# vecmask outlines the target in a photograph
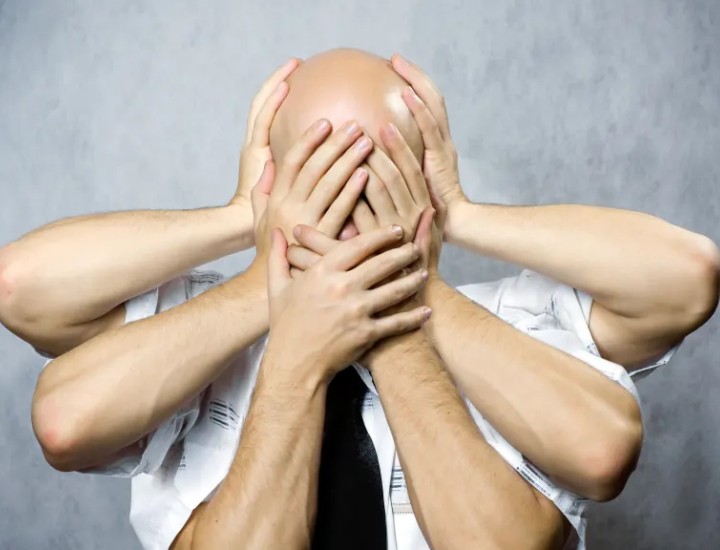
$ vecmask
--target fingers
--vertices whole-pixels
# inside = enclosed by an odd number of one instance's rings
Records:
[[[374,213],[375,217],[382,223],[386,220],[393,220],[397,218],[398,211],[394,202],[385,184],[372,168],[368,168],[368,181],[365,186],[365,194],[368,204]]]
[[[387,226],[365,234],[361,234],[351,239],[340,243],[322,259],[330,270],[346,271],[356,266],[381,249],[394,245],[402,239],[403,229],[399,226]]]
[[[414,330],[420,327],[430,318],[431,310],[426,306],[420,306],[412,310],[395,314],[389,316],[376,319],[374,323],[374,329],[377,336],[376,340],[400,334]]]
[[[298,200],[306,201],[320,180],[340,157],[352,146],[356,149],[355,154],[366,156],[372,146],[372,141],[366,136],[361,137],[363,133],[361,127],[353,120],[344,125],[324,143],[318,149],[305,163],[291,191]],[[347,172],[348,178],[359,162]]]
[[[352,276],[358,286],[364,289],[368,289],[386,279],[416,261],[420,255],[419,250],[413,243],[406,243],[405,245],[387,250],[376,256],[366,260],[351,271]]]
[[[324,256],[334,249],[339,243],[334,239],[330,238],[319,230],[310,226],[301,224],[294,228],[293,234],[299,245],[321,256]]]
[[[368,171],[362,168],[358,168],[347,183],[340,193],[328,207],[324,207],[319,211],[327,211],[319,222],[318,227],[319,230],[329,236],[336,237],[353,210],[357,201],[364,190],[368,177]]]
[[[410,191],[402,173],[391,159],[381,149],[375,149],[372,154],[368,156],[368,164],[383,183],[394,203],[395,210],[402,213],[410,211],[413,206],[413,199]]]
[[[290,278],[290,267],[286,258],[287,248],[287,241],[279,228],[274,228],[271,233],[271,244],[267,262],[268,282],[268,289],[271,296],[281,290]]]
[[[265,147],[269,145],[270,136],[270,128],[278,109],[286,97],[289,90],[287,82],[281,82],[273,91],[262,106],[252,124],[252,129],[249,138],[249,142],[257,147]]]
[[[280,196],[285,196],[288,192],[292,184],[296,181],[301,170],[308,160],[318,148],[327,138],[331,130],[331,123],[325,119],[321,119],[312,124],[302,136],[290,149],[285,156],[282,163],[276,187]]]
[[[428,278],[428,274],[426,270],[422,269],[413,272],[403,277],[371,290],[367,292],[367,303],[371,314],[379,312],[389,307],[397,304],[413,295],[424,285]]]
[[[360,234],[354,222],[351,220],[345,224],[338,235],[337,240],[342,241],[347,240],[356,236]]]
[[[411,112],[420,130],[423,140],[424,146],[430,150],[439,150],[443,144],[443,136],[439,125],[436,119],[426,105],[410,87],[403,90],[402,95],[403,99]]]
[[[390,153],[390,157],[398,169],[415,204],[424,206],[430,203],[427,187],[428,187],[420,164],[407,143],[394,124],[390,123],[380,129],[381,139]]]
[[[248,119],[246,138],[246,144],[251,141],[263,145],[269,144],[269,129],[275,113],[287,94],[288,89],[285,80],[300,64],[300,60],[296,58],[291,58],[274,72],[264,83],[259,91],[253,99]]]
[[[326,173],[315,186],[307,201],[319,212],[325,212],[338,195],[355,171],[365,159],[374,146],[369,136],[363,135],[348,149],[342,155],[335,163],[330,166]]]
[[[408,61],[398,54],[394,54],[391,58],[391,62],[394,68],[412,87],[422,101],[427,105],[432,116],[438,124],[441,134],[445,138],[449,138],[449,127],[447,114],[444,99],[434,82],[416,65]]]
[[[360,234],[361,233],[367,233],[377,228],[378,224],[374,214],[364,199],[360,198],[356,203],[352,213],[352,219]]]
[[[322,256],[304,247],[293,245],[288,247],[286,258],[291,268],[292,269],[297,269],[303,271],[310,269]]]

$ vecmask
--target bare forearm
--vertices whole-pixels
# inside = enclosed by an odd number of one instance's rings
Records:
[[[557,540],[556,526],[544,521],[541,506],[532,490],[483,439],[449,376],[426,337],[419,331],[383,344],[371,353],[370,364],[378,391],[395,440],[408,484],[413,509],[427,539],[433,548],[546,548]]]
[[[4,323],[22,328],[33,324],[51,326],[80,324],[98,318],[129,298],[170,279],[193,267],[248,247],[252,244],[252,219],[236,206],[176,211],[130,211],[98,214],[64,219],[35,230],[0,250],[0,265],[4,292],[0,301],[0,317]]]
[[[642,439],[642,427],[639,408],[634,398],[626,389],[576,358],[522,333],[463,296],[438,278],[432,278],[426,289],[427,304],[435,311],[427,329],[453,377],[473,404],[506,439],[546,473],[571,490],[604,501],[607,492],[613,493],[613,488],[604,486],[620,483],[630,474],[625,465],[633,465],[639,453]]]
[[[265,356],[247,420],[245,424],[236,456],[229,473],[216,494],[199,515],[192,536],[192,549],[239,547],[286,550],[309,548],[315,517],[317,494],[317,481],[325,404],[326,387],[324,383],[312,383],[307,380],[294,381],[272,374],[274,358],[271,351]]]
[[[56,457],[56,468],[77,469],[92,465],[109,454],[132,443],[151,431],[190,398],[196,395],[221,372],[231,358],[257,339],[267,329],[267,305],[264,278],[252,272],[248,272],[206,292],[194,299],[157,315],[103,333],[52,361],[40,375],[33,402],[33,420],[38,438],[48,454]]]
[[[445,233],[449,241],[484,255],[523,266],[547,275],[572,287],[584,290],[610,310],[620,315],[632,317],[645,315],[649,312],[685,312],[688,308],[701,309],[709,307],[717,274],[718,254],[716,246],[708,239],[647,214],[625,210],[582,205],[512,206],[467,203],[457,200],[449,214]]]

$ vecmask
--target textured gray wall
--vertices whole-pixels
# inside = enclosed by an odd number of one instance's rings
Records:
[[[386,55],[398,50],[425,66],[446,94],[465,189],[476,200],[525,203],[580,202],[639,209],[719,239],[720,173],[720,2],[716,0],[493,1],[331,0],[308,2],[229,1],[75,2],[0,0],[0,245],[50,220],[81,213],[130,208],[187,208],[223,203],[234,190],[239,146],[249,102],[263,78],[289,55],[305,56],[340,45],[360,47]],[[720,476],[713,471],[720,455],[717,317],[686,341],[673,367],[639,384],[646,405],[647,440],[641,463],[621,499],[592,510],[589,548],[720,548]],[[30,428],[29,404],[40,361],[27,346],[0,328],[0,549],[126,549],[139,547],[128,524],[129,487],[126,481],[54,472],[44,463]],[[455,283],[496,278],[514,269],[447,249],[443,268]],[[248,253],[213,264],[229,274],[247,265]]]

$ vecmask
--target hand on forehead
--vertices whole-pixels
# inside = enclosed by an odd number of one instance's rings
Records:
[[[324,117],[331,122],[335,132],[348,120],[356,120],[373,140],[376,146],[384,150],[379,131],[382,125],[391,122],[395,124],[418,159],[422,158],[423,144],[421,135],[412,115],[401,97],[402,90],[408,85],[393,69],[388,60],[359,50],[340,49],[321,53],[303,62],[288,78],[289,92],[274,119],[270,134],[271,151],[276,162],[280,162],[289,149],[314,121]]]

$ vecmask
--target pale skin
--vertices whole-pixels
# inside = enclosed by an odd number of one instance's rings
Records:
[[[33,233],[0,251],[0,320],[27,341],[56,355],[77,348],[51,364],[39,383],[34,415],[47,459],[64,470],[96,464],[143,436],[218,373],[237,349],[241,349],[268,327],[263,263],[257,261],[248,272],[177,309],[122,327],[123,301],[192,267],[251,244],[254,225],[247,222],[247,193],[263,166],[256,162],[255,179],[241,175],[238,199],[219,209],[170,213],[122,213],[62,221]],[[590,328],[604,356],[630,366],[661,353],[705,320],[717,304],[717,250],[706,239],[646,215],[584,207],[505,207],[469,204],[461,193],[440,97],[422,72],[393,58],[393,66],[422,98],[417,102],[405,91],[403,97],[423,133],[425,177],[440,198],[435,207],[446,211],[445,238],[486,254],[530,267],[589,293],[595,298]],[[576,365],[564,355],[517,333],[449,288],[428,263],[431,278],[424,299],[435,310],[427,331],[453,378],[484,415],[519,449],[561,482],[605,499],[621,487],[639,448],[639,413],[612,382]],[[388,414],[414,493],[413,503],[428,539],[440,541],[442,509],[422,495],[428,470],[412,437],[403,436],[405,424],[428,422],[425,442],[439,429],[424,411],[413,411],[413,415]],[[494,464],[476,431],[472,434],[438,370],[438,356],[429,353],[423,367],[439,389],[434,398],[448,404],[450,421],[457,428],[468,472],[483,460]],[[82,419],[102,412],[103,402],[79,404],[72,396],[97,394],[127,405],[129,395],[136,404],[110,433],[92,433]],[[590,428],[610,445],[626,450],[620,465],[608,465],[602,456],[589,472],[577,467],[586,458],[573,455]],[[528,400],[512,374],[498,367],[501,347],[479,346],[497,338],[519,354],[515,367],[554,394],[553,400],[535,394]],[[521,482],[505,499],[520,499],[536,520],[528,523],[551,534],[537,539],[551,542],[558,515]],[[168,352],[145,345],[132,366],[121,351],[162,336],[174,353],[161,372],[143,368]],[[552,429],[558,418],[543,414],[540,425],[536,410],[551,411],[558,407],[572,410],[570,428],[559,437]],[[280,83],[294,68],[292,61],[269,86],[261,105],[279,88],[273,107],[264,112],[270,120],[286,91]],[[367,160],[368,188],[382,189],[377,172],[379,154]],[[603,237],[630,222],[636,230],[609,246]],[[258,156],[269,152],[268,123],[258,142],[247,141]],[[576,248],[578,231],[597,248],[591,258]],[[321,226],[317,210],[284,226],[287,236],[294,222]],[[194,343],[211,335],[202,359],[190,353],[190,334]],[[86,263],[36,262],[62,257],[93,258]],[[225,313],[237,322],[233,331],[217,331]],[[317,400],[299,399],[298,411],[317,411]],[[380,140],[399,167],[402,162],[391,140]],[[626,278],[627,261],[635,262],[629,273],[653,273],[655,278]],[[82,281],[76,289],[57,292],[58,281]],[[393,380],[386,381],[382,398],[394,404]],[[157,401],[157,388],[168,379],[178,380],[177,387],[166,389]],[[61,433],[51,418],[68,418],[69,433]],[[188,228],[183,241],[176,230],[168,231],[167,220]],[[73,377],[51,366],[72,360]],[[143,371],[142,384],[133,383],[127,371]],[[267,448],[275,449],[287,444],[281,433]],[[570,383],[558,383],[561,374],[572,376],[584,372]],[[513,403],[514,418],[502,425],[509,413],[506,402]],[[180,371],[197,373],[188,380],[173,375]],[[157,262],[156,257],[166,254],[176,262]],[[589,403],[580,402],[574,393],[592,397]],[[338,214],[333,226],[341,227],[346,218]],[[571,238],[567,229],[569,216],[575,221]],[[283,211],[298,213],[297,201]],[[267,201],[267,193],[258,193],[258,204]],[[137,240],[137,226],[149,227]],[[405,186],[410,189],[416,180],[407,176]],[[383,186],[389,188],[391,177],[382,177]],[[44,272],[42,279],[22,274]],[[493,517],[480,528],[492,529]],[[469,367],[482,363],[483,368],[469,372]],[[667,286],[684,292],[665,293]],[[654,258],[666,259],[659,265],[652,264]],[[546,449],[538,441],[553,441]],[[417,224],[408,213],[408,226]],[[413,216],[423,210],[417,202]],[[355,158],[352,172],[362,160]],[[423,117],[422,106],[431,114]]]

